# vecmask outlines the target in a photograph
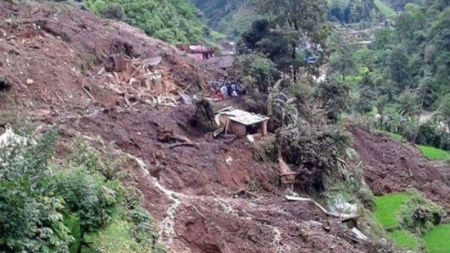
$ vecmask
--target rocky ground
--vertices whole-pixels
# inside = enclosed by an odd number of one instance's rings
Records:
[[[200,131],[190,120],[195,112],[193,106],[183,104],[177,95],[180,91],[193,93],[201,91],[209,80],[220,73],[189,61],[178,49],[161,41],[148,37],[138,30],[122,23],[99,19],[86,12],[62,5],[15,5],[2,1],[0,7],[0,109],[2,113],[1,125],[12,117],[29,118],[39,125],[38,130],[56,125],[61,135],[58,151],[60,155],[67,152],[69,143],[75,138],[83,138],[95,145],[102,144],[130,158],[127,183],[136,185],[145,197],[145,205],[157,222],[161,240],[170,252],[212,253],[269,252],[375,252],[373,243],[361,243],[341,220],[326,215],[310,202],[287,202],[284,197],[284,189],[278,184],[277,165],[253,160],[252,145],[244,140],[232,139],[213,139],[210,134]],[[408,147],[401,149],[400,145],[355,127],[355,146],[366,166],[366,181],[378,194],[405,189],[409,185],[422,187],[433,199],[449,203],[448,187],[439,171]],[[136,76],[130,72],[143,71],[134,66],[154,57],[161,57],[162,61],[156,68],[162,75],[166,91],[156,92],[145,86],[145,75]],[[172,146],[158,137],[161,130],[166,130],[189,138],[196,146]],[[105,72],[105,59],[117,54],[126,59],[119,71]],[[168,103],[154,102],[164,96],[176,101]],[[242,188],[253,193],[238,193]]]

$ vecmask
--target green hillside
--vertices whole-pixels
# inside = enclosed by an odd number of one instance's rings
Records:
[[[137,0],[133,1],[125,0],[85,0],[87,7],[96,13],[104,17],[123,20],[132,25],[140,28],[145,31],[148,35],[173,43],[194,43],[202,41],[207,37],[211,36],[211,32],[201,18],[198,9],[188,0]]]
[[[374,0],[374,4],[377,10],[384,16],[388,18],[392,18],[393,17],[396,15],[396,12],[384,3],[383,1],[379,0]]]
[[[254,5],[248,0],[217,0],[219,1],[211,0],[191,0],[202,13],[202,16],[207,23],[212,29],[225,34],[232,39],[238,38],[243,31],[247,30],[258,17]]]

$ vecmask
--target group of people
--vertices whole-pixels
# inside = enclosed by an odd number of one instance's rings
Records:
[[[246,92],[240,80],[227,80],[226,78],[218,81],[214,81],[210,83],[210,87],[211,95],[214,99],[218,100],[222,100],[226,98],[227,97],[233,97],[237,98],[243,96]]]

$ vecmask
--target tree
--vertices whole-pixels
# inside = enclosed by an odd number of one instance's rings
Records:
[[[275,65],[271,60],[260,54],[246,54],[238,57],[235,64],[236,77],[243,80],[244,84],[248,87],[255,88],[262,92],[266,94],[271,83],[276,77],[277,73]]]
[[[252,53],[259,53],[264,55],[272,61],[277,65],[278,69],[283,70],[288,70],[288,68],[291,63],[291,59],[289,55],[289,42],[284,36],[280,36],[279,32],[275,31],[275,24],[266,19],[262,19],[254,22],[249,30],[243,33],[241,39],[238,44],[238,47],[241,54]]]
[[[97,179],[87,171],[82,169],[76,169],[62,176],[58,180],[56,188],[57,188],[57,193],[63,198],[71,213],[75,214],[79,221],[80,243],[76,252],[80,253],[84,242],[84,237],[87,232],[95,232],[106,226],[110,220],[116,204],[115,195],[115,191],[103,184],[101,180]]]
[[[329,78],[324,82],[320,83],[317,87],[316,93],[317,97],[321,100],[322,108],[326,110],[328,119],[336,121],[339,113],[347,107],[347,101],[349,89],[344,83],[337,80],[333,78]]]
[[[446,119],[448,129],[450,129],[450,94],[446,96],[442,99],[441,105],[439,110],[440,112]]]
[[[62,212],[64,207],[62,199],[54,194],[53,179],[47,163],[53,154],[53,145],[57,136],[51,131],[35,144],[30,141],[23,143],[10,141],[8,146],[0,148],[0,252],[69,252],[69,245],[73,239],[68,228],[64,224]]]
[[[319,43],[323,42],[323,35],[321,32],[325,22],[326,0],[287,0],[283,1],[273,0],[258,0],[256,4],[259,11],[266,14],[270,19],[282,29],[282,33],[289,41],[291,45],[290,49],[293,66],[293,72],[295,82],[297,77],[297,69],[300,65],[297,59],[298,55],[298,48],[306,41],[310,40],[314,43]]]
[[[189,0],[167,0],[163,1],[153,0],[135,0],[131,1],[127,0],[84,0],[88,9],[103,17],[109,18],[122,19],[130,25],[138,27],[150,36],[174,43],[198,43],[202,41],[204,37],[208,36],[210,31],[202,21],[196,8]]]
[[[378,113],[380,116],[379,123],[379,127],[382,128],[383,128],[384,124],[384,120],[385,112],[386,107],[389,101],[388,96],[386,95],[381,95],[376,102],[376,106]]]
[[[398,99],[399,107],[398,109],[400,114],[404,116],[411,117],[417,116],[419,113],[419,106],[418,99],[417,95],[413,92],[409,90],[406,90],[400,95]]]
[[[409,76],[410,71],[408,66],[409,62],[404,49],[398,47],[393,49],[389,55],[388,60],[388,65],[389,75],[390,79],[396,82],[399,86],[400,90],[404,90],[410,86],[410,74]]]
[[[344,40],[340,33],[336,32],[331,36],[331,47],[334,51],[330,57],[330,65],[333,72],[340,73],[342,77],[342,81],[345,82],[346,76],[354,71],[355,65],[352,53],[352,49],[351,49],[349,44]]]

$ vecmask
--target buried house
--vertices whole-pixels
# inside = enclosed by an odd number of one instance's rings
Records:
[[[233,133],[238,137],[242,138],[250,134],[260,133],[262,137],[268,135],[267,126],[269,118],[266,116],[248,112],[243,110],[228,107],[217,112],[215,118],[217,124],[221,126],[225,133]]]

